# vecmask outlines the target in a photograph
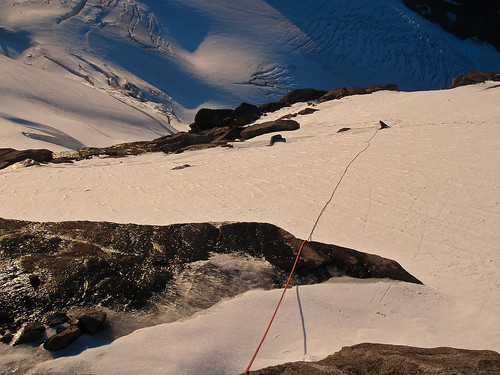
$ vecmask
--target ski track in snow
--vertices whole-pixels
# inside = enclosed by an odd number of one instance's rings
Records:
[[[498,224],[500,220],[500,182],[497,170],[500,108],[497,83],[488,83],[448,90],[421,92],[384,92],[350,97],[317,105],[318,112],[296,118],[302,129],[282,134],[288,141],[268,147],[269,135],[234,143],[234,149],[220,148],[169,155],[157,153],[119,159],[92,159],[69,165],[50,165],[0,172],[0,217],[42,221],[95,220],[160,225],[185,222],[220,221],[261,221],[273,223],[305,239],[318,213],[351,157],[364,147],[381,119],[391,127],[377,133],[369,149],[355,161],[319,223],[312,240],[341,245],[394,259],[423,282],[423,286],[386,281],[339,279],[323,285],[301,287],[300,299],[307,338],[307,360],[319,359],[345,346],[365,341],[424,346],[445,346],[498,350],[500,295],[498,266],[500,262]],[[278,291],[252,291],[182,321],[139,330],[106,346],[88,350],[79,355],[45,362],[34,373],[64,373],[74,368],[95,374],[158,373],[185,373],[230,374],[244,371],[276,300]],[[289,292],[254,368],[304,359],[304,334],[296,294]],[[261,118],[264,122],[307,107],[303,102]],[[178,171],[171,168],[184,163],[192,166]],[[352,127],[351,131],[336,133],[342,127]]]

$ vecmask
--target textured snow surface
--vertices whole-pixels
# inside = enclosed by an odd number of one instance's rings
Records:
[[[499,270],[500,176],[498,172],[500,128],[499,84],[491,82],[449,90],[418,92],[381,92],[322,103],[313,114],[297,117],[302,129],[282,134],[288,141],[269,147],[269,134],[235,144],[233,149],[221,148],[171,155],[157,153],[119,159],[92,159],[68,165],[52,165],[0,171],[0,217],[43,221],[98,220],[152,224],[211,221],[263,221],[275,224],[299,237],[306,238],[315,219],[346,165],[365,145],[383,119],[391,128],[377,132],[370,146],[352,166],[316,229],[313,240],[337,244],[394,259],[426,285],[417,285],[381,280],[363,281],[344,278],[317,285],[290,289],[268,338],[255,362],[254,369],[288,361],[319,359],[349,345],[367,341],[432,347],[439,346],[500,350],[500,275]],[[139,330],[108,345],[87,350],[76,356],[45,361],[33,373],[44,374],[88,373],[97,374],[236,374],[244,371],[272,313],[280,291],[253,290],[184,320]],[[302,109],[308,104],[299,104],[263,118],[262,122]],[[192,166],[178,171],[171,168],[185,163]],[[351,127],[351,131],[336,133],[342,127]],[[221,259],[230,268],[231,259]],[[4,362],[13,357],[3,355]]]

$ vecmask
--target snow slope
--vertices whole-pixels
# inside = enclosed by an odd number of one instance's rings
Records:
[[[316,230],[313,240],[337,244],[395,259],[426,286],[387,281],[364,281],[341,278],[324,284],[291,289],[253,368],[302,359],[319,359],[347,345],[368,341],[431,347],[440,346],[500,350],[500,276],[499,269],[500,176],[498,172],[500,128],[499,84],[492,82],[449,90],[421,92],[381,92],[322,103],[313,114],[297,117],[302,129],[284,134],[288,141],[268,147],[269,135],[234,144],[234,149],[219,148],[173,155],[158,153],[120,159],[93,159],[69,165],[51,165],[21,169],[5,169],[0,174],[0,217],[48,221],[85,219],[152,224],[209,221],[268,221],[300,237],[307,237],[315,218],[348,163],[376,131],[380,119],[391,126],[377,133],[369,148],[353,165]],[[264,330],[280,292],[255,290],[183,320],[140,330],[104,346],[87,350],[79,355],[47,361],[38,365],[34,373],[136,374],[231,374],[243,372]],[[304,108],[308,104],[299,104],[263,118],[262,122]],[[189,163],[192,167],[173,171],[173,167]],[[336,133],[341,127],[351,127],[351,131]],[[4,362],[13,357],[5,353]]]
[[[492,46],[458,39],[408,9],[398,0],[313,1],[217,0],[208,2],[201,0],[54,0],[11,0],[0,3],[0,53],[25,63],[101,89],[116,97],[137,98],[129,103],[147,110],[149,114],[168,120],[173,115],[185,123],[190,122],[199,107],[226,106],[234,107],[243,101],[258,104],[275,100],[293,88],[310,87],[329,90],[336,87],[394,83],[404,90],[433,89],[448,86],[452,78],[474,70],[500,71],[500,55]]]
[[[128,104],[125,100],[121,100],[91,86],[82,84],[61,76],[34,68],[0,55],[0,137],[0,147],[6,147],[22,149],[33,148],[48,148],[54,150],[76,149],[86,146],[108,146],[123,142],[156,138],[162,135],[177,132],[170,124],[161,118],[154,117],[146,112]]]

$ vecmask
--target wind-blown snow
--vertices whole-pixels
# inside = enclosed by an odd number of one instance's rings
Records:
[[[491,82],[449,90],[421,92],[380,92],[317,104],[318,113],[297,117],[302,129],[282,134],[288,141],[269,147],[269,135],[234,143],[234,149],[222,148],[172,155],[158,153],[119,159],[93,159],[69,165],[52,165],[0,171],[0,217],[49,221],[74,220],[100,220],[154,224],[209,221],[263,221],[273,223],[305,239],[317,215],[348,162],[363,148],[382,120],[391,127],[377,133],[369,149],[356,160],[320,222],[312,239],[344,246],[394,259],[423,282],[425,286],[388,281],[365,281],[342,279],[319,285],[290,289],[270,334],[253,368],[295,360],[323,358],[344,346],[366,341],[423,346],[448,346],[499,351],[500,269],[499,265],[500,177],[498,171],[500,127],[499,85]],[[90,349],[77,356],[48,361],[38,367],[40,373],[66,373],[73,368],[96,375],[148,373],[169,374],[231,374],[243,372],[265,328],[278,297],[278,291],[252,291],[182,321],[142,329],[99,348]],[[263,122],[306,107],[305,102],[262,118]],[[178,171],[171,168],[185,163],[192,166]],[[341,127],[351,127],[351,131],[336,133]],[[298,297],[300,301],[305,332],[304,337]]]

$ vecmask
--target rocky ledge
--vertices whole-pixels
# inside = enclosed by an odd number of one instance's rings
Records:
[[[301,362],[289,363],[249,372],[253,375],[290,375],[294,374],[311,375],[390,375],[394,374],[403,375],[432,375],[455,374],[466,375],[489,374],[500,374],[500,354],[496,352],[487,350],[467,350],[443,347],[439,348],[419,348],[415,347],[380,344],[365,343],[348,347],[344,347],[338,352],[318,362]]]
[[[42,223],[0,219],[0,332],[7,343],[23,324],[37,321],[48,325],[54,316],[66,317],[72,309],[100,306],[119,311],[154,308],[154,302],[159,300],[172,306],[181,306],[183,299],[189,298],[188,306],[199,310],[209,307],[226,297],[230,297],[256,286],[265,288],[282,287],[302,241],[280,228],[266,223],[202,223],[153,226],[99,222],[76,222]],[[335,276],[349,276],[359,278],[387,278],[420,284],[418,279],[406,272],[396,261],[346,248],[317,242],[308,242],[304,247],[293,280],[293,284],[310,284],[324,281]],[[245,262],[257,260],[267,265],[266,283],[248,284],[248,276],[240,278]],[[233,266],[229,267],[227,259],[222,265],[210,260],[218,256],[232,256]]]

